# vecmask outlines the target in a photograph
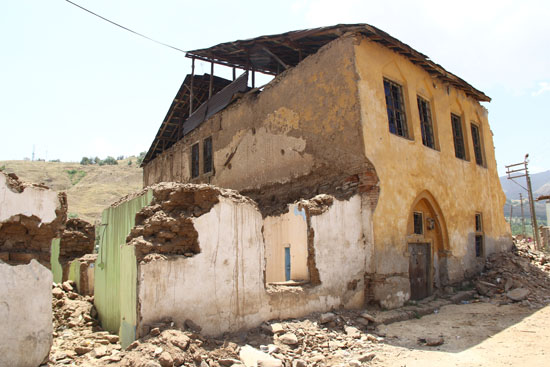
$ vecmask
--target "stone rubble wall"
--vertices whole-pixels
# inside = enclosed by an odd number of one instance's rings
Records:
[[[50,268],[50,249],[52,239],[59,236],[66,220],[67,202],[65,193],[57,193],[42,185],[27,184],[20,182],[15,174],[6,174],[0,170],[0,260],[12,265],[21,264],[26,264],[35,259],[45,266]]]

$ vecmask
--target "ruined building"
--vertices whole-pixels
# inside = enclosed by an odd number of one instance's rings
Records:
[[[96,274],[96,306],[107,327],[127,334],[122,340],[131,340],[157,318],[170,317],[178,323],[190,319],[212,334],[251,326],[269,318],[298,316],[314,311],[376,303],[387,308],[397,307],[410,299],[420,299],[468,277],[481,269],[486,255],[511,247],[511,237],[502,212],[505,199],[497,175],[492,136],[483,102],[491,98],[420,53],[373,26],[358,24],[310,29],[228,43],[188,52],[187,57],[212,63],[211,74],[186,76],[143,162],[145,191],[118,203],[104,213]],[[214,64],[233,68],[233,81],[213,76]],[[262,87],[255,86],[257,72],[274,76],[272,81]],[[190,186],[183,183],[212,185],[237,190],[239,194],[204,186]],[[106,286],[119,276],[121,289]]]

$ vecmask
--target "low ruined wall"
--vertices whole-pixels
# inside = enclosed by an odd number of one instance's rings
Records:
[[[26,264],[35,259],[44,265],[49,267],[50,259],[50,248],[52,239],[59,236],[66,218],[67,206],[66,197],[64,193],[59,194],[41,185],[24,184],[18,180],[16,175],[12,174],[8,175],[0,171],[0,260],[10,264]]]
[[[0,366],[21,367],[36,367],[47,359],[52,343],[52,295],[51,291],[52,279],[52,273],[45,267],[33,260],[27,265],[13,266],[0,262],[0,321]]]
[[[214,335],[256,326],[267,319],[297,317],[313,312],[329,310],[335,308],[360,308],[364,303],[364,285],[363,280],[370,244],[364,240],[371,237],[368,226],[364,225],[364,210],[360,194],[348,200],[306,201],[297,204],[304,210],[307,222],[308,254],[307,265],[311,279],[309,283],[298,286],[266,284],[264,277],[266,272],[266,248],[270,247],[269,240],[262,231],[264,218],[254,204],[224,197],[208,212],[193,219],[193,225],[198,234],[199,252],[191,256],[174,255],[153,257],[138,264],[138,336],[145,334],[150,325],[168,317],[181,326],[189,319],[201,327],[203,333]],[[270,222],[285,221],[285,215],[264,219]]]

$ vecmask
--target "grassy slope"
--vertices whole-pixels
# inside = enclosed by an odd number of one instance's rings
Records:
[[[84,166],[77,163],[69,163],[18,161],[0,161],[0,167],[5,166],[5,171],[9,173],[15,173],[22,181],[36,183],[44,183],[52,189],[58,191],[65,191],[68,197],[69,213],[91,222],[100,219],[102,210],[122,196],[142,188],[142,169],[135,165],[136,158],[131,156],[132,166],[128,166],[128,159],[118,161],[118,165],[110,166]],[[80,181],[73,185],[71,179],[70,170],[85,171],[85,175]],[[73,176],[73,182],[77,179],[78,173]]]

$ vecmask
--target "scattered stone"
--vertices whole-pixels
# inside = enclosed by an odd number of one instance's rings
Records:
[[[53,288],[52,293],[52,294],[54,298],[59,299],[63,298],[64,294],[63,290],[60,290],[62,289],[55,287],[57,288]]]
[[[161,367],[172,367],[173,365],[173,359],[171,355],[165,351],[163,352],[162,352],[158,358],[159,364],[160,362]]]
[[[320,315],[319,322],[321,324],[325,324],[334,321],[336,317],[333,313],[329,312],[328,313],[324,313]]]
[[[108,354],[107,348],[103,345],[93,349],[92,353],[91,351],[92,356],[96,358],[100,358]]]
[[[525,299],[526,299],[530,292],[528,289],[522,288],[516,288],[506,293],[507,297],[514,301],[521,301]]]
[[[196,332],[200,332],[202,329],[201,327],[191,320],[187,319],[184,323],[187,328],[191,330]]]
[[[365,354],[359,357],[357,360],[363,363],[366,362],[373,360],[375,357],[375,353],[367,353],[369,354]]]
[[[360,338],[361,334],[360,330],[355,327],[351,326],[345,326],[344,329],[346,333],[349,337],[356,338]]]
[[[282,362],[270,355],[252,347],[248,345],[240,348],[239,357],[243,364],[247,367],[259,367],[261,362],[263,366],[276,366],[277,366],[277,362],[281,364],[278,366],[282,366]],[[270,365],[265,363],[271,362],[274,364]]]
[[[425,338],[425,344],[428,346],[438,346],[443,344],[444,342],[444,341],[443,337],[439,336],[440,337],[429,337]]]
[[[231,366],[240,364],[241,362],[240,360],[229,358],[222,358],[218,360],[218,363],[222,366],[230,367]]]
[[[150,330],[150,335],[152,336],[156,336],[160,335],[160,329],[158,328],[154,328]]]
[[[361,366],[361,362],[357,360],[350,360],[348,364],[351,367],[359,367]]]
[[[279,341],[285,344],[290,345],[294,345],[298,344],[298,339],[296,335],[292,333],[286,333],[279,336]]]
[[[300,359],[296,359],[292,361],[292,367],[307,367],[307,363],[304,361]]]
[[[70,281],[66,281],[62,283],[62,287],[65,292],[72,292],[74,290],[73,286]]]
[[[365,312],[361,313],[360,317],[373,323],[376,322],[375,318],[371,315]]]
[[[86,346],[76,346],[74,350],[77,354],[78,355],[83,355],[93,350],[91,349],[93,348]]]

